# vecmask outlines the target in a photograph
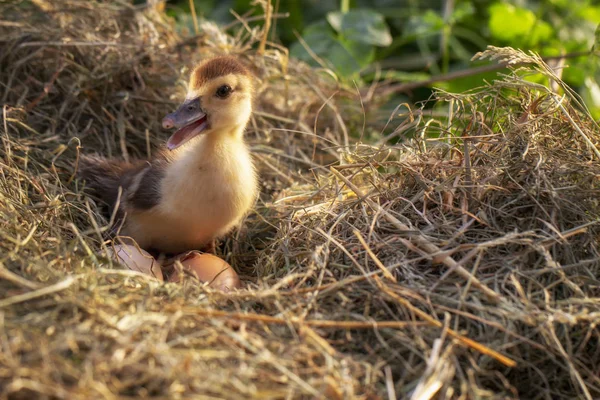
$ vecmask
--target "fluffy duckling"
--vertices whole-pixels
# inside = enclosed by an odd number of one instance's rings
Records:
[[[190,250],[207,248],[217,238],[225,234],[238,224],[254,203],[258,192],[257,176],[249,150],[243,138],[244,131],[252,112],[253,84],[249,70],[234,57],[216,57],[200,63],[191,74],[186,98],[178,109],[164,118],[162,124],[165,129],[176,129],[167,142],[167,150],[150,162],[142,161],[131,163],[97,157],[84,157],[81,162],[80,175],[98,198],[111,207],[118,206],[117,214],[119,223],[115,225],[119,235],[132,237],[142,249],[168,253],[178,253]],[[122,191],[118,205],[119,187]]]

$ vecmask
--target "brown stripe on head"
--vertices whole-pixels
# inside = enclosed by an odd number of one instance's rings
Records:
[[[203,62],[193,70],[190,80],[190,88],[197,89],[213,79],[230,74],[238,74],[247,76],[251,75],[248,69],[237,59],[231,56],[219,56]]]

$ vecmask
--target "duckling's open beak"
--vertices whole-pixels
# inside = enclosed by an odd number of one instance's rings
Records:
[[[165,116],[162,122],[163,128],[167,129],[178,128],[167,141],[167,146],[169,150],[173,150],[187,142],[194,137],[198,135],[208,127],[207,114],[200,108],[200,97],[195,99],[187,100],[174,112]]]

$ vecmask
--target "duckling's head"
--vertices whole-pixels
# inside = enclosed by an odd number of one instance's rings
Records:
[[[162,122],[163,128],[167,129],[178,128],[167,141],[167,146],[171,151],[201,134],[207,134],[224,135],[243,130],[249,119],[252,111],[252,104],[253,84],[250,72],[239,60],[230,56],[220,56],[200,63],[192,72],[190,79],[186,98],[176,111],[166,116]]]

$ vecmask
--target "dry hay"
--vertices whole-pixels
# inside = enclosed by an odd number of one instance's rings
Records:
[[[492,49],[484,54],[530,65],[469,94],[439,94],[434,108],[399,109],[387,128],[370,120],[378,105],[366,104],[366,125],[355,90],[340,88],[330,76],[286,60],[284,51],[268,44],[264,57],[251,50],[263,34],[243,20],[226,35],[209,23],[202,24],[202,34],[191,38],[175,31],[159,5],[139,6],[71,0],[52,2],[37,0],[3,4],[0,25],[0,96],[2,100],[0,291],[0,398],[181,398],[202,395],[213,398],[431,398],[591,398],[600,396],[599,204],[598,127],[570,91],[563,98],[521,77],[532,71],[551,77],[552,72],[536,57],[508,49]],[[261,200],[242,228],[224,240],[219,250],[247,281],[249,288],[227,296],[193,284],[165,284],[115,266],[95,255],[103,245],[100,232],[107,224],[72,178],[78,151],[142,158],[166,140],[158,121],[182,96],[186,68],[208,53],[237,53],[254,65],[262,83],[255,116],[247,131],[264,181]],[[357,143],[361,134],[368,143],[408,133],[414,138],[398,145],[379,147]]]

